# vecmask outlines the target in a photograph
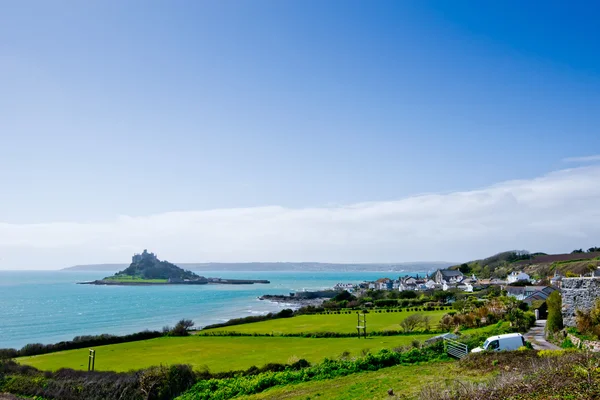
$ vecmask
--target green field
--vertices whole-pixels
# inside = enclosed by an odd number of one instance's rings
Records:
[[[275,319],[266,321],[205,330],[200,333],[215,332],[231,332],[272,334],[283,333],[301,333],[324,332],[356,333],[357,316],[354,311],[352,314],[302,315],[290,318]],[[413,314],[423,314],[430,317],[432,329],[435,328],[441,318],[447,311],[409,312],[404,311],[402,312],[390,312],[376,313],[372,312],[367,315],[367,332],[380,331],[401,330],[400,323],[406,317]]]
[[[347,338],[322,339],[287,337],[204,337],[200,336],[180,337],[166,337],[142,341],[95,347],[96,353],[96,370],[126,371],[145,368],[153,365],[182,363],[189,364],[198,369],[206,366],[213,372],[246,369],[254,365],[261,366],[267,363],[286,363],[295,358],[303,358],[311,362],[318,362],[325,358],[335,358],[347,351],[354,356],[359,355],[364,350],[376,351],[380,349],[408,345],[414,340],[425,340],[433,335],[420,335],[373,337],[367,339]],[[36,367],[42,370],[56,370],[62,368],[87,369],[88,348],[19,358],[18,362]]]
[[[412,399],[417,398],[423,388],[429,385],[438,385],[444,381],[454,379],[459,375],[461,380],[474,381],[484,381],[488,376],[466,376],[464,370],[458,370],[456,363],[452,362],[439,362],[416,365],[391,367],[372,372],[357,373],[344,377],[328,380],[308,382],[299,384],[273,388],[256,395],[235,397],[241,400],[290,400],[295,399],[300,400],[311,399],[328,400],[399,399]],[[395,396],[388,396],[387,389],[393,389]]]

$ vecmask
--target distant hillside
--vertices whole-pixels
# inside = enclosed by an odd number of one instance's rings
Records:
[[[472,261],[451,267],[450,269],[457,269],[466,274],[474,274],[481,278],[505,278],[511,271],[523,271],[534,277],[541,279],[552,276],[557,272],[563,275],[574,275],[587,274],[594,270],[600,266],[600,251],[595,251],[599,248],[592,248],[587,252],[577,250],[569,254],[560,254],[532,253],[525,251],[508,251],[500,253],[485,259]]]
[[[78,265],[70,267],[64,268],[61,270],[68,271],[99,271],[106,272],[119,271],[128,267],[128,264],[91,264],[89,265]]]
[[[396,263],[339,264],[333,263],[302,262],[249,262],[245,263],[174,263],[179,267],[187,270],[200,272],[205,271],[333,271],[380,271],[384,272],[388,271],[401,272],[421,272],[449,267],[456,264],[449,262],[418,262]],[[101,271],[108,272],[119,271],[127,268],[128,264],[94,264],[90,265],[81,265],[65,268],[63,270],[76,271]]]

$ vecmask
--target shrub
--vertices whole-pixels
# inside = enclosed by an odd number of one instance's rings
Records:
[[[554,291],[546,300],[548,308],[548,316],[546,326],[546,331],[552,334],[559,331],[563,328],[562,311],[562,299],[561,295],[559,291]]]
[[[406,333],[414,331],[416,328],[421,327],[425,330],[429,330],[430,326],[430,318],[421,314],[411,314],[399,323],[403,331]]]
[[[375,302],[374,302],[377,307],[389,307],[396,306],[398,305],[398,301],[395,299],[383,299],[379,300],[375,300]]]
[[[169,333],[170,336],[188,336],[189,334],[189,330],[194,326],[194,322],[191,320],[185,319],[181,319]]]
[[[534,351],[520,351],[516,352],[470,355],[459,362],[460,368],[471,374],[480,374],[494,372],[493,377],[484,383],[474,384],[457,380],[453,381],[449,384],[438,384],[426,387],[421,393],[420,397],[432,400],[465,399],[520,399],[524,400],[543,399],[596,399],[600,393],[600,376],[597,372],[600,362],[599,356],[583,353],[566,351],[547,357],[536,356]]]

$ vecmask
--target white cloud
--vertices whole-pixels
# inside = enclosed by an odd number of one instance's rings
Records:
[[[178,262],[227,261],[305,261],[344,262],[382,262],[432,260],[465,261],[508,249],[556,252],[600,244],[600,165],[553,172],[535,179],[510,181],[477,190],[444,194],[426,194],[393,201],[365,203],[317,208],[294,209],[277,206],[166,213],[139,217],[122,216],[102,223],[59,222],[46,224],[16,224],[0,223],[0,268],[53,268],[86,263],[127,262],[133,250],[148,249],[167,259]]]
[[[592,156],[571,157],[563,159],[563,162],[572,163],[592,163],[600,161],[600,155],[590,155]]]

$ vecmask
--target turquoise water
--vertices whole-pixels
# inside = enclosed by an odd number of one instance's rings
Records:
[[[128,334],[146,329],[159,330],[166,325],[172,325],[182,318],[192,319],[199,326],[222,322],[232,318],[261,314],[290,307],[286,305],[257,300],[258,296],[265,294],[287,294],[294,291],[330,288],[338,282],[350,282],[354,283],[386,277],[395,278],[400,272],[276,272],[272,271],[264,272],[201,272],[204,276],[247,279],[269,279],[271,284],[264,285],[208,285],[192,286],[182,285],[149,287],[76,285],[75,282],[95,280],[112,274],[105,272],[28,271],[0,271],[0,348],[14,347],[19,348],[28,343],[53,343],[63,340],[71,340],[74,336],[105,333],[116,334]]]

